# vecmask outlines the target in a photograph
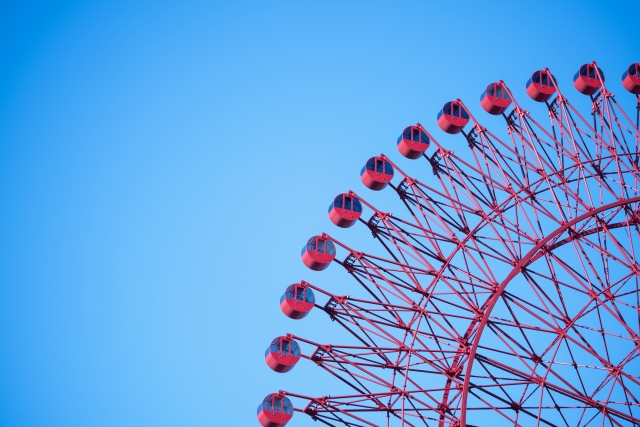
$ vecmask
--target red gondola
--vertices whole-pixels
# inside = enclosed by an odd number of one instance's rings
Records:
[[[265,360],[268,366],[273,370],[280,373],[284,373],[291,370],[299,360],[301,355],[300,348],[296,341],[287,337],[281,336],[282,337],[275,338],[265,352]]]
[[[438,124],[442,130],[448,133],[453,134],[459,133],[469,121],[469,114],[461,103],[456,101],[446,102],[438,114],[437,118]]]
[[[512,101],[504,84],[500,83],[490,83],[482,94],[480,100],[482,108],[489,113],[495,115],[500,115],[508,108]]]
[[[347,228],[353,225],[360,217],[362,213],[362,207],[360,202],[357,198],[345,193],[344,193],[337,196],[329,207],[328,214],[331,221],[336,225],[343,228]]]
[[[290,285],[280,299],[280,305],[281,309],[285,315],[293,319],[301,319],[305,317],[314,306],[315,302],[315,297],[312,290],[308,287],[297,282],[296,284]]]
[[[307,267],[313,270],[318,271],[325,270],[335,257],[336,253],[335,246],[332,241],[329,240],[320,236],[314,236],[308,240],[307,244],[302,249],[301,254],[302,260]]]
[[[527,94],[534,100],[540,102],[545,102],[557,91],[555,78],[548,72],[544,70],[540,70],[533,73],[532,77],[527,81],[526,88]]]
[[[362,168],[360,176],[364,185],[373,190],[381,190],[392,180],[394,173],[393,167],[391,165],[387,160],[380,156],[376,156],[369,159],[364,167]]]
[[[293,406],[288,398],[282,395],[276,394],[268,394],[257,408],[257,416],[258,420],[263,427],[284,427],[293,416]]]
[[[578,72],[574,75],[573,82],[576,89],[583,94],[587,95],[591,95],[598,91],[602,86],[605,80],[604,72],[593,64],[586,64],[581,66]]]
[[[622,83],[625,89],[634,94],[640,94],[640,63],[633,63],[629,67],[622,76]]]
[[[429,147],[430,141],[422,126],[419,123],[415,126],[410,126],[404,129],[403,133],[397,138],[397,148],[402,155],[410,159],[418,159],[427,149]]]

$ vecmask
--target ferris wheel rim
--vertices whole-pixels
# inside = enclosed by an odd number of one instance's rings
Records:
[[[640,271],[635,240],[640,234],[640,133],[599,77],[601,89],[590,94],[576,88],[591,98],[593,125],[570,103],[552,79],[555,96],[541,101],[548,109],[551,129],[519,106],[508,87],[500,80],[513,101],[513,111],[503,114],[510,137],[497,136],[478,122],[459,98],[460,107],[466,110],[473,126],[453,131],[465,137],[472,154],[456,154],[432,138],[435,155],[420,154],[432,165],[436,182],[415,180],[390,161],[402,182],[389,185],[400,197],[413,221],[380,211],[357,197],[375,212],[369,221],[360,219],[384,248],[384,254],[357,252],[325,233],[321,235],[349,252],[344,260],[333,259],[374,298],[364,299],[336,296],[319,288],[330,300],[319,307],[364,345],[322,345],[300,337],[294,337],[319,348],[306,357],[350,386],[355,393],[318,397],[282,392],[309,402],[299,410],[328,425],[373,425],[438,423],[440,427],[467,427],[467,422],[478,424],[488,410],[506,424],[520,426],[534,420],[550,425],[601,422],[640,424],[638,399],[640,342],[635,326]],[[380,375],[378,369],[391,368],[388,375]]]
[[[510,282],[519,274],[521,269],[526,266],[549,241],[563,233],[574,225],[586,219],[588,219],[602,212],[621,206],[628,205],[633,203],[640,202],[640,196],[631,198],[618,200],[609,204],[602,206],[573,219],[560,227],[548,235],[537,244],[534,248],[530,250],[512,270],[498,287],[490,299],[481,320],[477,324],[477,328],[474,332],[474,338],[466,364],[460,410],[460,419],[461,427],[466,427],[466,419],[469,384],[477,350],[479,344],[485,327],[498,300]],[[636,422],[640,422],[640,418],[628,418],[627,415],[616,410],[611,410],[622,418]]]

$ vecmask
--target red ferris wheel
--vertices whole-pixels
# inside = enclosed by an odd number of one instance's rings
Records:
[[[288,286],[281,299],[281,310],[292,319],[303,319],[311,309],[322,310],[349,333],[353,340],[345,343],[322,343],[290,334],[274,339],[264,355],[268,365],[277,372],[287,372],[305,358],[339,379],[348,392],[311,397],[288,390],[268,395],[258,407],[258,419],[264,427],[283,427],[297,411],[329,426],[617,426],[640,425],[640,129],[640,64],[632,64],[622,76],[623,87],[637,96],[636,120],[625,113],[605,84],[605,73],[594,63],[582,65],[573,78],[575,89],[591,98],[591,111],[582,116],[561,90],[549,69],[534,72],[525,87],[529,97],[546,105],[544,124],[520,106],[511,90],[502,81],[490,84],[481,96],[481,107],[490,114],[503,116],[506,131],[499,136],[483,126],[460,99],[446,103],[438,115],[438,127],[465,140],[457,153],[438,143],[420,123],[406,128],[397,140],[397,148],[404,157],[423,162],[429,174],[423,179],[410,176],[383,154],[367,160],[360,175],[364,185],[373,190],[391,190],[406,209],[401,214],[389,213],[352,191],[338,195],[328,208],[331,221],[339,227],[366,226],[379,244],[374,254],[353,248],[327,234],[312,237],[302,249],[302,260],[310,269],[323,270],[333,263],[347,271],[362,291],[358,296],[336,295],[305,281]]]

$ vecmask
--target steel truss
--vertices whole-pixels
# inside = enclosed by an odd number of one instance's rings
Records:
[[[345,383],[353,393],[339,396],[307,396],[287,391],[280,392],[294,399],[298,410],[329,426],[435,426],[448,427],[490,425],[609,426],[640,425],[640,269],[634,248],[640,247],[639,130],[604,86],[592,99],[591,117],[585,119],[560,91],[548,105],[549,123],[543,126],[514,100],[512,112],[503,115],[508,136],[501,139],[471,116],[472,130],[462,134],[470,150],[463,157],[441,145],[430,135],[432,146],[422,160],[434,175],[424,182],[409,176],[392,162],[402,181],[391,186],[407,209],[401,217],[380,210],[352,191],[373,213],[369,220],[360,220],[371,232],[385,255],[381,256],[354,249],[325,234],[348,255],[338,263],[362,286],[364,298],[335,295],[308,283],[316,293],[326,295],[326,303],[315,305],[354,337],[349,345],[317,343],[303,337],[293,337],[315,351],[303,356]]]

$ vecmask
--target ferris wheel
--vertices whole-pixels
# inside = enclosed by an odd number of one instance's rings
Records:
[[[499,135],[485,127],[460,99],[445,103],[436,120],[442,131],[465,138],[455,152],[440,143],[419,123],[403,130],[395,146],[404,157],[424,164],[425,177],[410,176],[384,154],[368,159],[361,172],[362,183],[371,190],[385,190],[404,206],[404,212],[392,214],[368,201],[365,192],[339,194],[329,207],[329,218],[339,227],[366,226],[376,240],[375,249],[351,247],[326,233],[310,238],[300,253],[305,266],[320,272],[330,265],[346,270],[362,292],[357,295],[337,295],[305,281],[288,286],[280,300],[283,313],[293,319],[303,319],[312,309],[320,310],[349,333],[350,342],[324,343],[289,334],[274,339],[264,353],[268,366],[278,372],[288,372],[303,358],[342,381],[339,394],[308,396],[290,390],[267,395],[256,412],[263,427],[284,427],[296,411],[328,426],[640,426],[640,112],[640,63],[632,64],[622,76],[622,85],[638,99],[635,115],[625,113],[605,84],[605,73],[593,62],[582,66],[573,78],[575,90],[590,97],[591,111],[581,115],[560,88],[550,69],[535,71],[526,84],[526,94],[547,107],[539,119],[519,105],[513,92],[503,81],[491,83],[481,95],[482,110],[505,119]]]

